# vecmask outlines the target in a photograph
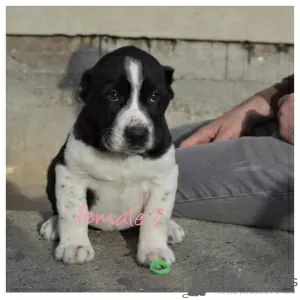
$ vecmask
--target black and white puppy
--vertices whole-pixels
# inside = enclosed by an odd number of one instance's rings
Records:
[[[120,216],[130,212],[132,220],[139,219],[140,231],[137,258],[139,263],[147,265],[153,260],[162,259],[171,264],[176,260],[168,244],[182,241],[184,234],[183,229],[170,219],[174,204],[177,186],[178,170],[175,158],[175,151],[164,115],[170,101],[175,96],[171,87],[174,69],[161,65],[152,55],[132,46],[128,46],[116,50],[103,56],[94,67],[86,71],[82,76],[80,96],[85,104],[60,151],[50,164],[48,171],[47,193],[54,212],[53,216],[41,226],[40,233],[45,239],[61,239],[54,256],[65,263],[80,263],[92,260],[95,254],[88,236],[88,225],[103,230],[121,230],[133,226],[132,222],[124,221],[120,223]],[[100,222],[96,214],[111,218],[106,222]]]

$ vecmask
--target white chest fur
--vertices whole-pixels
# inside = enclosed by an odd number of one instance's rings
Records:
[[[109,154],[99,152],[74,138],[75,137],[71,134],[68,140],[65,153],[65,157],[69,171],[76,175],[84,184],[86,188],[90,188],[95,192],[96,200],[91,208],[89,221],[91,226],[104,230],[124,229],[134,225],[138,218],[143,218],[138,214],[143,213],[144,207],[150,196],[153,187],[164,183],[164,181],[177,167],[175,160],[175,151],[173,145],[163,156],[158,159],[152,160],[144,158],[140,156],[134,156],[123,158]],[[89,213],[85,209],[81,215],[86,217]]]

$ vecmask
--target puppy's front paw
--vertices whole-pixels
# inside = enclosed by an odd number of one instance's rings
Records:
[[[94,259],[95,254],[94,250],[90,244],[84,245],[77,245],[59,244],[55,251],[55,257],[57,260],[61,260],[66,264],[78,264],[90,261]]]
[[[167,244],[158,246],[152,245],[140,245],[138,249],[137,257],[137,261],[141,264],[144,265],[149,266],[152,261],[155,260],[163,260],[170,264],[171,265],[174,261],[175,263],[175,257],[173,251],[169,248]]]
[[[51,216],[47,221],[43,223],[40,229],[40,234],[44,239],[49,240],[55,240],[58,238],[57,221],[57,216]]]

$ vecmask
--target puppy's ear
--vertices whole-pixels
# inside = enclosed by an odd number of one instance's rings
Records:
[[[166,82],[169,86],[170,85],[172,84],[174,80],[173,75],[175,70],[173,70],[175,69],[169,66],[164,66],[164,70]]]
[[[165,78],[171,98],[172,100],[174,97],[174,92],[172,88],[171,87],[172,83],[174,82],[174,78],[173,75],[175,70],[173,70],[175,69],[169,66],[164,66],[164,70]]]
[[[87,101],[90,90],[91,90],[93,73],[91,69],[89,69],[83,72],[80,82],[80,85],[79,96],[84,103],[88,102]]]

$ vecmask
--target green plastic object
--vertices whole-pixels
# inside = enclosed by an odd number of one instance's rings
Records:
[[[170,271],[170,265],[166,262],[162,260],[155,260],[151,262],[150,266],[150,270],[154,273],[159,275],[168,274]],[[159,269],[156,269],[157,266],[161,266],[163,268]]]

